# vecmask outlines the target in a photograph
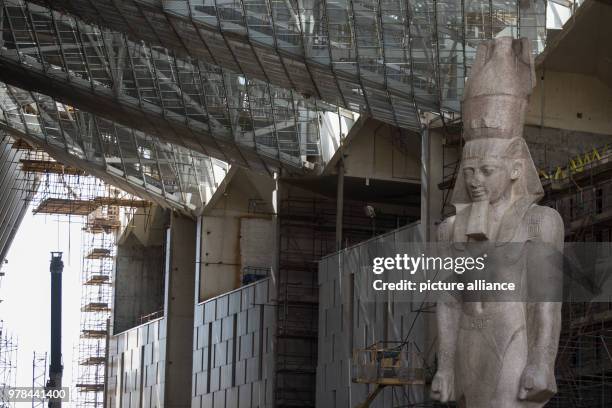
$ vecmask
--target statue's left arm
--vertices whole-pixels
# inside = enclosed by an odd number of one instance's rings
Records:
[[[528,244],[527,267],[527,330],[529,342],[528,359],[521,379],[519,399],[546,403],[557,391],[554,369],[561,328],[561,316],[563,281],[562,265],[563,261],[564,228],[563,221],[557,211],[550,208],[537,206],[528,215],[528,227],[532,238]]]

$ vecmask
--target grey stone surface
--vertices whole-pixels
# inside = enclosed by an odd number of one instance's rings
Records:
[[[401,341],[407,339],[415,342],[424,349],[423,326],[423,315],[413,310],[404,303],[391,312],[383,306],[387,300],[392,302],[400,296],[394,293],[387,299],[362,299],[359,291],[355,290],[351,295],[350,285],[354,282],[365,282],[372,271],[355,266],[370,264],[375,249],[380,247],[382,242],[389,242],[395,252],[395,242],[420,242],[419,224],[412,224],[388,234],[378,237],[324,258],[319,263],[319,321],[318,362],[316,380],[316,394],[317,408],[351,408],[365,401],[369,392],[367,385],[352,383],[352,349],[364,348],[378,341]],[[394,400],[392,386],[385,389],[370,406],[374,408],[378,408],[419,402],[416,398],[406,396],[424,392],[421,386],[412,386],[417,390],[406,388],[396,391]],[[414,322],[414,327],[409,336],[409,328]],[[385,321],[389,329],[385,331]]]
[[[162,352],[165,335],[165,325],[161,325],[161,319],[136,328],[112,337],[109,358],[109,385],[107,396],[109,407],[138,406],[142,397],[146,407],[163,407],[163,393],[165,374],[165,352]],[[140,396],[141,381],[143,392]]]
[[[196,384],[192,401],[192,408],[209,407],[235,408],[240,407],[267,407],[265,387],[271,387],[274,374],[274,356],[272,352],[266,353],[267,348],[262,342],[269,337],[269,331],[275,332],[276,322],[265,308],[269,309],[273,312],[274,308],[265,305],[269,302],[269,279],[265,279],[222,296],[208,300],[196,306],[204,311],[204,323],[196,324],[193,331],[199,340],[195,343],[194,355],[203,354],[202,365],[194,365],[193,377]],[[205,340],[201,337],[208,337],[210,329],[210,338]]]

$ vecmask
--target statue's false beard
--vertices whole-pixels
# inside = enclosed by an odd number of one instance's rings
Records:
[[[492,238],[488,236],[489,216],[489,209],[490,205],[488,200],[474,201],[470,207],[470,212],[467,225],[466,234],[468,237],[476,240],[487,240]]]

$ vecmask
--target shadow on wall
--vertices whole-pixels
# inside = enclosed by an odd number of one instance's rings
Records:
[[[114,284],[114,334],[123,332],[141,324],[150,318],[163,317],[165,282],[164,274],[165,254],[165,231],[170,221],[168,211],[158,207],[153,207],[149,210],[139,210],[123,233],[118,242]]]

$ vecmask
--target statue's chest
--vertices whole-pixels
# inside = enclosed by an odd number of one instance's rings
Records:
[[[521,219],[516,220],[516,224],[509,226],[500,226],[504,228],[512,228],[511,234],[506,230],[505,236],[508,241],[473,241],[465,238],[461,221],[455,224],[455,229],[451,243],[452,256],[456,258],[478,258],[483,260],[484,268],[467,271],[457,278],[466,283],[478,281],[484,281],[494,283],[514,283],[515,290],[511,293],[499,294],[504,298],[509,297],[515,299],[525,292],[528,269],[527,261],[531,243],[537,236],[536,228],[530,223],[529,215],[525,214]],[[467,293],[468,298],[475,296],[480,300],[482,294]]]

